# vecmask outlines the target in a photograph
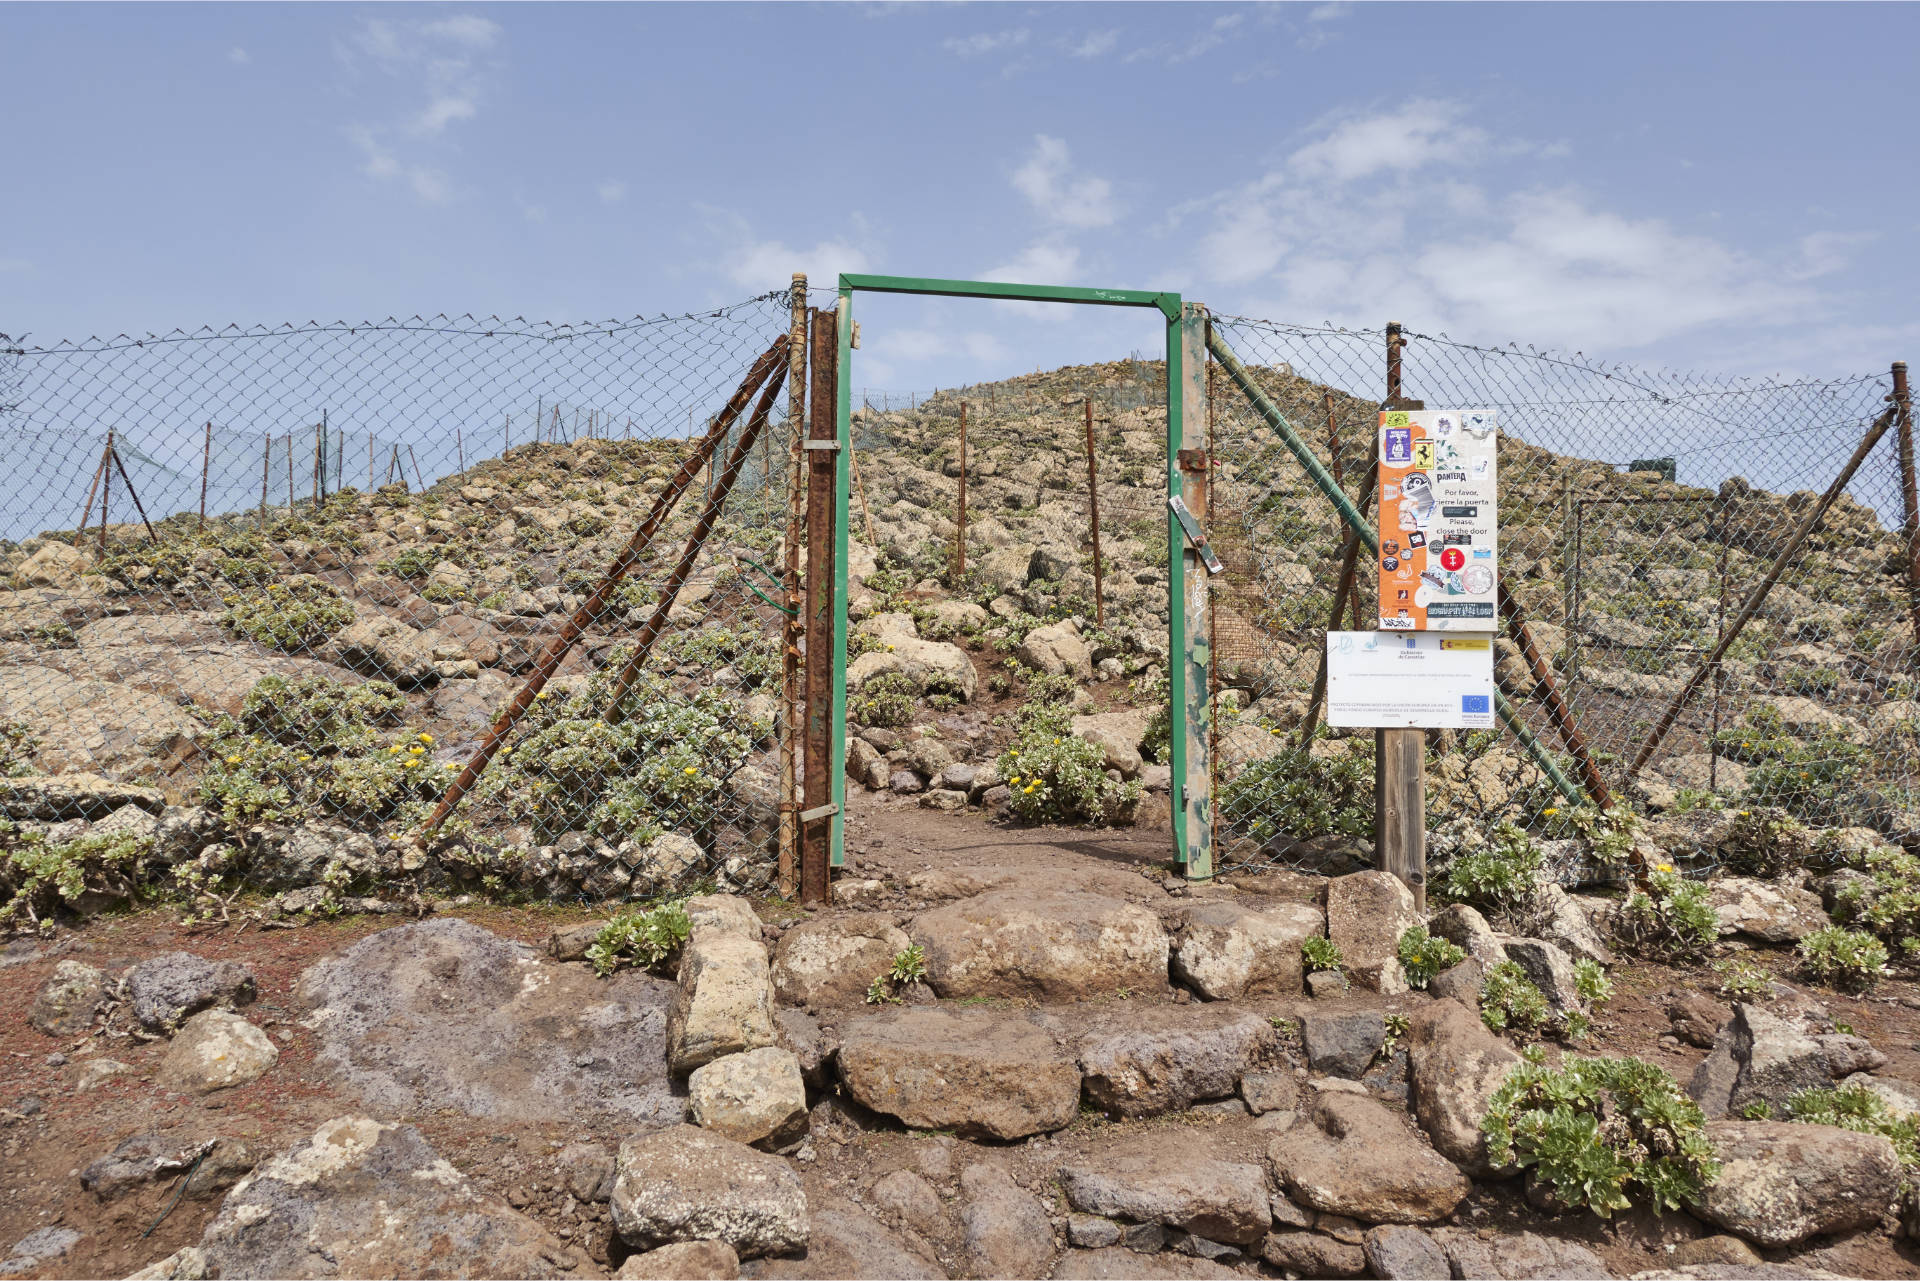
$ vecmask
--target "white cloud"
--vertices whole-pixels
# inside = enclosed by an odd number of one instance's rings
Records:
[[[228,60],[235,65],[245,65],[251,62],[251,55],[246,49],[234,45],[227,53]]]
[[[810,288],[834,289],[840,273],[862,273],[871,270],[871,259],[866,251],[844,240],[826,239],[808,248],[795,249],[780,240],[754,241],[740,245],[727,255],[722,267],[732,283],[749,289],[768,290],[785,287],[796,270],[806,273]]]
[[[1011,260],[987,269],[984,279],[1011,283],[1045,285],[1076,285],[1081,253],[1076,247],[1057,242],[1042,242],[1029,246]]]
[[[1103,31],[1092,31],[1077,42],[1070,45],[1068,49],[1070,56],[1083,59],[1101,58],[1113,52],[1118,44],[1120,32],[1115,28]]]
[[[1290,159],[1291,166],[1305,175],[1347,182],[1387,171],[1405,173],[1435,164],[1457,164],[1471,159],[1488,145],[1484,131],[1460,123],[1464,111],[1460,104],[1436,100],[1414,100],[1393,113],[1343,120],[1320,138],[1295,151]]]
[[[1103,178],[1074,173],[1067,142],[1043,134],[1035,136],[1035,145],[1026,162],[1012,174],[1012,184],[1048,221],[1075,228],[1096,228],[1111,225],[1117,217],[1110,181]]]
[[[1232,31],[1243,23],[1245,15],[1240,12],[1219,16],[1181,49],[1169,55],[1169,63],[1180,63],[1194,59],[1224,43]]]
[[[628,187],[624,181],[609,179],[596,184],[595,192],[602,203],[611,205],[623,202],[628,192]]]
[[[378,179],[403,179],[418,198],[436,204],[450,199],[455,187],[447,174],[420,153],[442,140],[454,125],[472,121],[480,114],[491,78],[491,53],[500,42],[503,28],[489,19],[473,14],[457,14],[428,21],[391,21],[385,18],[365,18],[341,47],[341,58],[354,73],[367,64],[392,85],[400,99],[414,99],[419,105],[394,111],[383,124],[357,123],[347,133],[364,154],[363,172]]]
[[[863,344],[863,356],[870,349],[875,358],[891,363],[900,362],[915,363],[935,360],[948,361],[957,356],[981,362],[1003,362],[1011,359],[1012,352],[998,335],[982,331],[954,331],[930,328],[910,329],[886,328],[876,331],[871,343]]]
[[[1325,24],[1341,20],[1350,15],[1353,10],[1352,4],[1335,1],[1337,2],[1317,4],[1306,16],[1309,24]]]
[[[1642,348],[1690,332],[1774,324],[1789,316],[1804,321],[1821,302],[1806,281],[1843,268],[1861,241],[1844,231],[1816,232],[1770,259],[1741,252],[1707,234],[1605,207],[1580,189],[1510,175],[1512,160],[1546,161],[1555,148],[1496,138],[1470,122],[1460,104],[1418,100],[1373,115],[1325,121],[1280,165],[1252,181],[1204,201],[1201,226],[1186,227],[1195,207],[1176,209],[1170,223],[1193,242],[1192,269],[1202,278],[1240,293],[1231,305],[1267,314],[1371,327],[1391,318],[1461,336],[1619,350]]]
[[[941,43],[944,49],[962,58],[978,57],[1001,50],[1017,48],[1025,45],[1032,34],[1028,28],[1018,28],[989,33],[980,33],[963,37],[948,37]]]

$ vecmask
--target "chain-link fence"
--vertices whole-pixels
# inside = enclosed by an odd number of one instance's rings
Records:
[[[1920,839],[1920,742],[1895,435],[1889,433],[1801,544],[1791,536],[1887,406],[1886,375],[1769,382],[1641,371],[1533,350],[1482,348],[1407,332],[1401,394],[1435,407],[1497,412],[1502,581],[1531,629],[1545,672],[1528,661],[1508,615],[1496,644],[1496,679],[1527,727],[1571,780],[1579,764],[1548,710],[1557,693],[1611,795],[1646,807],[1661,846],[1705,868],[1754,815],[1781,811],[1816,829],[1857,829],[1824,839],[1838,854],[1866,827],[1893,839]],[[1347,608],[1334,620],[1346,528],[1266,418],[1218,371],[1214,372],[1212,528],[1228,571],[1214,587],[1218,833],[1223,864],[1327,867],[1372,826],[1372,735],[1312,735],[1325,631],[1373,628],[1377,565],[1361,550]],[[1386,334],[1219,317],[1215,329],[1356,502],[1370,486],[1377,420],[1386,388]],[[1559,793],[1509,732],[1429,733],[1428,822],[1441,860],[1454,833],[1507,818],[1545,837],[1573,837],[1583,808]],[[1682,694],[1782,553],[1781,574],[1695,695]],[[1680,713],[1639,770],[1632,767],[1676,703]],[[1300,828],[1324,834],[1318,842],[1292,839]]]
[[[793,443],[783,382],[791,299],[783,292],[701,314],[569,327],[466,318],[212,331],[35,347],[0,339],[0,440],[12,477],[1,506],[0,705],[6,761],[10,848],[102,834],[171,802],[157,847],[183,878],[351,895],[399,871],[567,897],[626,897],[711,881],[757,889],[773,878],[779,819],[782,573]],[[457,780],[473,784],[437,831],[426,870],[410,850]],[[46,897],[17,858],[0,893],[18,915]],[[551,674],[503,733],[492,728],[515,694]],[[465,776],[483,742],[497,753]]]

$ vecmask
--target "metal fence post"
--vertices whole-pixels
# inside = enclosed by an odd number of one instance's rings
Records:
[[[1104,602],[1099,512],[1092,400],[1090,395],[1083,400],[1087,457],[1092,555],[1092,568],[1095,596],[1096,626],[1104,629]],[[1204,370],[1204,349],[1201,358]]]
[[[837,316],[823,308],[813,314],[811,337],[811,410],[805,455],[807,460],[806,655],[806,734],[802,754],[804,778],[800,832],[800,898],[803,903],[822,905],[831,901],[832,762],[831,739],[833,716],[836,551],[835,380],[838,363]]]
[[[1190,881],[1209,881],[1213,878],[1211,718],[1214,710],[1209,696],[1212,656],[1209,644],[1211,603],[1209,577],[1199,553],[1182,538],[1176,524],[1174,534],[1179,573],[1170,583],[1181,599],[1169,618],[1178,624],[1173,661],[1178,664],[1183,679],[1169,696],[1181,700],[1185,748],[1181,768],[1174,771],[1182,823],[1178,842],[1185,855],[1185,877]],[[1170,424],[1169,435],[1174,439],[1178,494],[1202,530],[1208,515],[1210,461],[1205,446],[1207,431],[1207,312],[1199,304],[1183,304],[1172,349],[1178,364],[1169,364],[1169,401],[1179,405],[1179,422]]]
[[[954,568],[952,572],[956,591],[962,585],[966,572],[966,533],[967,511],[968,459],[967,431],[968,427],[968,405],[964,400],[960,404],[959,427],[959,457]]]
[[[1910,621],[1914,631],[1913,644],[1920,647],[1920,491],[1917,487],[1910,393],[1907,362],[1899,361],[1891,366],[1902,491]]]
[[[797,746],[804,727],[804,708],[800,706],[800,646],[804,628],[799,581],[799,550],[804,533],[805,473],[802,443],[805,433],[808,307],[806,274],[793,274],[789,327],[788,436],[788,521],[783,551],[782,687],[780,757],[781,810],[778,861],[778,886],[781,896],[792,899],[798,892],[798,813],[800,793]]]

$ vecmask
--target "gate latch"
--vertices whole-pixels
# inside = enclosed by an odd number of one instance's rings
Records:
[[[1208,538],[1196,519],[1181,497],[1175,496],[1168,499],[1169,507],[1196,551],[1209,575],[1216,575],[1223,572],[1224,566],[1210,546]]]

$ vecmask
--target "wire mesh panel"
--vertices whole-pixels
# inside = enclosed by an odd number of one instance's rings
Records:
[[[399,874],[592,899],[682,891],[703,880],[756,889],[772,880],[778,827],[779,569],[787,524],[791,437],[779,391],[790,298],[777,293],[698,315],[572,326],[464,319],[215,331],[37,347],[11,344],[0,382],[0,441],[12,478],[1,505],[0,712],[8,745],[7,813],[41,823],[9,829],[9,842],[51,840],[44,825],[172,802],[160,844],[185,879],[345,896]],[[413,842],[484,735],[544,655],[559,658],[554,674],[421,857]],[[608,574],[650,512],[685,491],[623,574]],[[16,862],[0,899],[16,915],[46,906]],[[707,466],[688,463],[708,436],[720,437]]]
[[[1614,800],[1643,807],[1660,846],[1709,867],[1756,823],[1795,819],[1837,855],[1863,841],[1920,839],[1914,636],[1909,614],[1896,447],[1890,432],[1803,541],[1794,532],[1887,406],[1886,376],[1769,382],[1643,371],[1533,350],[1482,348],[1409,332],[1403,358],[1404,395],[1436,408],[1490,408],[1498,414],[1502,577],[1547,669],[1541,678],[1507,618],[1496,642],[1496,682],[1567,779],[1581,774],[1547,709],[1559,695]],[[1371,735],[1330,734],[1308,722],[1327,629],[1372,627],[1376,568],[1364,550],[1357,558],[1353,601],[1335,624],[1345,528],[1271,424],[1216,374],[1213,526],[1228,572],[1215,587],[1219,833],[1225,862],[1322,867],[1363,858],[1372,805]],[[1272,401],[1357,501],[1368,483],[1385,374],[1386,334],[1217,317],[1216,328]],[[1429,733],[1428,820],[1441,861],[1462,831],[1506,819],[1566,845],[1565,877],[1587,876],[1593,805],[1562,796],[1510,731]],[[1684,691],[1778,561],[1780,576],[1694,694]],[[1641,769],[1631,768],[1674,705],[1680,711]]]

